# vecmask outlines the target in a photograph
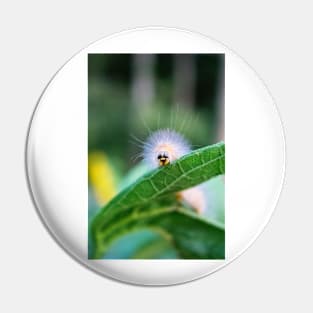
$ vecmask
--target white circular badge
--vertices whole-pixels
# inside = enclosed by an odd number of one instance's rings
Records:
[[[270,218],[278,199],[284,177],[285,153],[283,130],[277,110],[269,93],[254,71],[239,57],[220,43],[198,34],[182,30],[159,27],[150,27],[127,31],[99,40],[81,51],[68,61],[55,75],[40,98],[31,123],[27,144],[26,160],[29,185],[35,204],[44,223],[57,242],[74,258],[96,272],[124,282],[147,285],[166,285],[186,282],[210,274],[235,259],[256,239]]]

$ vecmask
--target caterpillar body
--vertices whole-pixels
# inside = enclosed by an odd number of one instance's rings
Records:
[[[150,168],[154,168],[167,165],[185,155],[191,151],[191,147],[187,140],[182,135],[175,131],[170,129],[162,129],[154,132],[148,137],[143,147],[143,155],[144,159]],[[203,187],[200,185],[182,191],[177,194],[177,198],[182,202],[193,208],[197,212],[200,214],[204,213],[207,207],[206,198],[204,192]]]

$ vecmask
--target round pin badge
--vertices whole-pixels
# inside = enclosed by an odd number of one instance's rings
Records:
[[[125,282],[146,285],[166,285],[183,283],[210,274],[229,263],[247,249],[265,227],[276,205],[283,183],[285,164],[285,146],[282,126],[277,109],[270,94],[256,73],[238,56],[223,45],[202,35],[183,30],[160,27],[149,27],[125,31],[97,41],[73,56],[53,77],[40,98],[31,121],[27,142],[26,157],[27,176],[33,200],[42,221],[60,246],[83,265],[102,275]]]

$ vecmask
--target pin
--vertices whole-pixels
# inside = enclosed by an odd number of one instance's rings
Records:
[[[221,44],[202,35],[173,28],[148,27],[124,32],[99,40],[78,53],[63,66],[52,79],[40,98],[31,121],[27,143],[26,159],[28,180],[35,207],[52,236],[73,258],[101,275],[129,283],[145,285],[166,285],[183,283],[210,274],[224,266],[240,255],[261,232],[275,208],[283,184],[285,164],[285,146],[282,125],[271,95],[253,70],[240,58]]]

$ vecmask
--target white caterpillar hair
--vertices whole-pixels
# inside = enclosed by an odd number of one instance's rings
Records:
[[[168,129],[164,129],[153,132],[146,141],[143,146],[143,156],[145,161],[150,168],[155,168],[166,165],[189,153],[191,149],[190,145],[184,137],[175,131]],[[190,206],[199,213],[203,213],[206,209],[207,206],[206,199],[202,186],[196,186],[177,193],[177,197],[180,201],[185,203]]]
[[[169,164],[170,163],[188,153],[191,151],[190,145],[186,139],[181,135],[175,131],[168,129],[165,129],[156,131],[150,135],[144,145],[143,153],[144,159],[149,166],[153,168]]]

